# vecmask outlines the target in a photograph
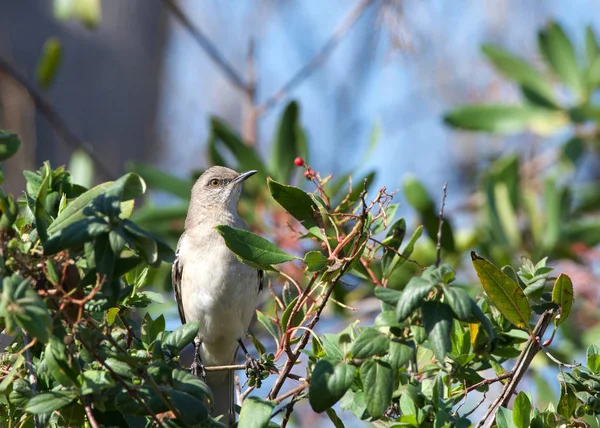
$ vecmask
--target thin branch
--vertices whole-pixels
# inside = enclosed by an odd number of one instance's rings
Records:
[[[486,427],[493,427],[497,412],[499,407],[506,407],[521,380],[535,356],[541,348],[539,343],[554,315],[553,310],[546,310],[541,316],[532,332],[513,368],[510,373],[511,374],[510,381],[506,384],[497,398],[488,409],[476,427],[482,427],[486,420],[490,419]]]
[[[356,23],[366,9],[375,0],[359,0],[355,6],[342,21],[318,53],[302,67],[278,90],[270,96],[257,107],[257,115],[262,115],[272,108],[298,86],[318,68],[321,64],[325,62],[347,33]]]
[[[287,398],[298,394],[308,387],[308,383],[305,381],[296,387],[273,400],[277,404],[282,402],[283,401]]]
[[[91,407],[88,397],[85,400],[85,406],[84,406],[87,417],[89,423],[92,428],[99,428],[99,425],[94,416]]]
[[[441,251],[442,229],[444,221],[444,214],[445,204],[447,193],[447,183],[445,183],[443,187],[443,194],[441,208],[439,214],[439,222],[437,235],[436,254],[436,262],[434,266],[439,267],[441,260]]]
[[[226,371],[245,370],[246,368],[247,367],[243,364],[239,365],[233,365],[213,366],[205,366],[204,368],[207,372],[214,371]]]
[[[26,364],[29,374],[29,379],[31,387],[32,394],[35,395],[37,388],[37,380],[36,376],[32,362],[31,357],[29,346],[29,339],[26,333],[22,331],[23,342],[25,349],[25,356]],[[41,427],[37,413],[34,417],[34,422],[35,428],[41,428]]]
[[[81,148],[94,162],[99,172],[108,178],[112,178],[116,175],[94,154],[92,147],[81,140],[70,130],[65,122],[50,103],[40,93],[36,88],[32,85],[14,68],[4,59],[0,57],[0,69],[9,75],[23,87],[29,94],[35,105],[37,110],[42,114],[52,127],[65,143],[74,149]]]
[[[219,68],[222,70],[234,86],[241,90],[245,90],[246,86],[242,78],[229,63],[215,45],[202,31],[198,26],[193,24],[187,16],[174,0],[163,0],[163,2],[170,11],[190,33],[194,39]]]
[[[242,126],[242,138],[245,144],[252,146],[256,145],[257,137],[257,118],[255,101],[256,99],[256,78],[255,55],[255,43],[252,38],[249,43],[248,50],[246,71],[247,75],[247,83],[244,89],[244,100]]]

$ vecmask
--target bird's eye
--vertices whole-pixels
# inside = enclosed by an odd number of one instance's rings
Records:
[[[212,187],[218,187],[220,184],[220,180],[215,178],[210,180],[209,185]]]

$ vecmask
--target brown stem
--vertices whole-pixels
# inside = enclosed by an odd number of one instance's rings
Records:
[[[436,262],[435,267],[439,267],[441,260],[441,251],[442,229],[444,221],[444,211],[447,192],[447,183],[445,183],[443,187],[443,194],[441,208],[439,214],[439,222],[437,235],[436,254]]]
[[[285,400],[287,398],[298,394],[308,387],[308,383],[307,382],[303,382],[303,383],[299,385],[291,390],[285,393],[273,400],[274,402],[278,404]]]
[[[352,10],[344,18],[318,53],[303,66],[278,90],[271,95],[257,107],[257,115],[262,115],[272,108],[308,77],[321,65],[325,62],[347,33],[356,23],[366,9],[375,0],[359,0]]]
[[[9,75],[23,87],[29,94],[35,105],[37,110],[41,113],[64,142],[74,149],[81,148],[94,162],[99,172],[103,174],[106,178],[111,178],[116,175],[94,154],[92,147],[81,140],[69,129],[66,123],[53,107],[41,94],[36,88],[32,85],[14,68],[4,59],[0,57],[0,69]]]
[[[244,102],[242,126],[242,138],[245,143],[250,146],[254,146],[256,144],[257,118],[255,102],[256,94],[256,81],[254,49],[254,40],[250,40],[248,49],[247,68],[247,77],[248,81],[244,89]]]
[[[92,428],[99,428],[99,425],[94,416],[89,401],[86,397],[85,402],[85,412],[89,423]]]
[[[542,337],[554,315],[554,310],[547,310],[541,316],[533,330],[531,335],[525,345],[511,372],[510,381],[506,384],[497,398],[488,409],[476,427],[482,427],[486,420],[490,419],[486,427],[492,427],[495,421],[497,411],[499,407],[506,407],[521,380],[535,356],[541,348],[539,341]]]
[[[163,0],[163,2],[170,11],[190,33],[194,39],[219,68],[220,68],[229,79],[232,84],[241,90],[245,90],[246,86],[242,78],[229,63],[215,45],[202,31],[198,26],[193,24],[187,16],[174,0]]]

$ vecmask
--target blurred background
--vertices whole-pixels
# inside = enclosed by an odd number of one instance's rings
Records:
[[[322,177],[370,176],[372,188],[399,192],[395,199],[410,227],[427,221],[439,206],[444,182],[449,182],[446,209],[453,239],[444,247],[446,260],[460,267],[467,249],[476,248],[499,265],[518,262],[522,254],[538,261],[544,256],[574,279],[578,311],[557,351],[570,360],[600,337],[598,305],[600,254],[598,123],[600,117],[595,91],[600,81],[600,51],[593,35],[600,25],[597,1],[507,0],[450,2],[405,0],[331,0],[326,2],[247,0],[232,2],[181,0],[53,0],[4,1],[0,5],[0,128],[19,134],[24,145],[16,157],[4,166],[5,189],[18,195],[25,185],[22,169],[37,170],[43,161],[69,165],[77,182],[88,187],[135,170],[145,178],[151,191],[135,215],[138,222],[174,246],[181,229],[191,182],[205,168],[215,162],[241,168],[263,158],[265,175],[280,169],[272,150],[288,113],[302,130],[290,159],[301,154]],[[270,209],[257,180],[240,206],[254,228],[293,250],[294,245],[280,226],[286,222]],[[357,292],[351,286],[335,297],[357,305],[358,313],[340,312],[325,325],[335,330],[336,319],[367,319],[377,301],[367,299],[371,290]],[[482,52],[482,45],[490,44],[520,56],[547,79],[555,99],[549,100],[521,64],[493,51]],[[168,265],[154,273],[156,287],[165,293],[168,329],[180,324],[170,299]],[[531,381],[538,382],[538,400],[557,400],[559,390],[546,387],[550,373],[542,364]],[[431,236],[416,249],[414,257],[426,265],[436,257]],[[297,169],[280,174],[280,178],[311,191],[315,189]],[[515,110],[460,110],[465,105],[519,105]],[[391,286],[401,288],[415,271],[408,265]],[[255,218],[262,210],[271,214],[268,221]],[[472,271],[461,277],[464,283],[474,280]]]

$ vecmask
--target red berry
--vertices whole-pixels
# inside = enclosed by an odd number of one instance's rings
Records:
[[[304,161],[301,157],[297,157],[296,159],[295,157],[294,164],[299,167],[300,167],[304,165]]]

